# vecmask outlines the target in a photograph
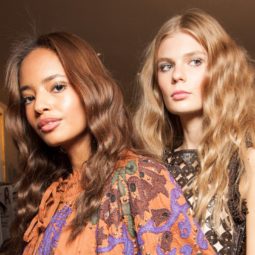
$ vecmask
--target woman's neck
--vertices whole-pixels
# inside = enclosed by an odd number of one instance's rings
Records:
[[[178,150],[183,149],[197,149],[201,141],[202,137],[202,117],[200,116],[181,116],[180,119],[182,125],[184,138],[183,141],[182,145],[178,148]]]
[[[81,139],[80,139],[74,143],[68,145],[65,149],[71,162],[72,168],[76,170],[78,170],[82,169],[84,163],[87,161],[91,154],[91,137],[88,133],[86,136]]]

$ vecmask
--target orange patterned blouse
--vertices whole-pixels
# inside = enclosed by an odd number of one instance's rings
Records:
[[[66,179],[61,179],[52,183],[43,196],[38,213],[31,222],[24,235],[24,240],[27,244],[22,255],[76,255],[80,254],[87,255],[103,254],[108,255],[129,255],[138,254],[145,255],[154,254],[161,255],[166,254],[170,255],[175,254],[215,254],[198,225],[191,216],[190,208],[186,202],[180,189],[163,165],[151,159],[128,152],[125,158],[117,162],[115,171],[110,182],[106,186],[105,191],[100,208],[83,230],[73,242],[67,242],[71,231],[68,226],[75,216],[74,202],[81,192],[79,172],[75,172]]]

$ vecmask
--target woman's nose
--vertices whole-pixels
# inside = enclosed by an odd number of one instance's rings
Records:
[[[46,111],[50,110],[51,105],[49,97],[45,94],[47,93],[38,93],[36,96],[35,100],[34,109],[37,113],[41,114]]]
[[[173,68],[172,76],[172,80],[173,84],[174,84],[180,81],[184,81],[186,80],[186,76],[184,68],[181,64],[176,64]]]

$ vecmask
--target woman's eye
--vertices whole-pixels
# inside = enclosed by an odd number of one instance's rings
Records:
[[[190,62],[191,65],[194,66],[198,66],[202,64],[203,60],[199,58],[195,59],[192,59]]]
[[[58,84],[54,85],[52,91],[54,92],[58,92],[56,93],[63,91],[65,89],[65,85],[61,84]]]
[[[165,72],[169,71],[172,67],[174,65],[167,63],[163,64],[161,64],[159,65],[159,69],[161,72]]]
[[[22,103],[26,105],[30,104],[35,98],[34,96],[24,96],[22,99]]]

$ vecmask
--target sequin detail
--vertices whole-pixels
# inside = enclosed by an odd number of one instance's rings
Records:
[[[234,254],[243,255],[245,254],[245,225],[246,207],[244,203],[242,209],[241,215],[239,211],[240,197],[237,183],[236,182],[238,175],[238,170],[239,164],[238,160],[234,155],[230,161],[229,168],[229,188],[228,203],[230,212],[234,222],[234,231],[229,229],[225,222],[225,218],[221,216],[222,218],[222,226],[218,235],[214,230],[210,222],[214,200],[209,203],[206,213],[206,219],[202,227],[203,233],[197,233],[197,243],[200,243],[200,247],[206,247],[207,243],[203,241],[203,234],[204,232],[208,240],[217,252],[220,255],[230,255]],[[185,190],[184,195],[192,208],[196,198],[188,188],[200,170],[200,164],[196,150],[182,150],[173,152],[167,151],[165,153],[165,160],[169,171],[174,177],[177,183]]]

